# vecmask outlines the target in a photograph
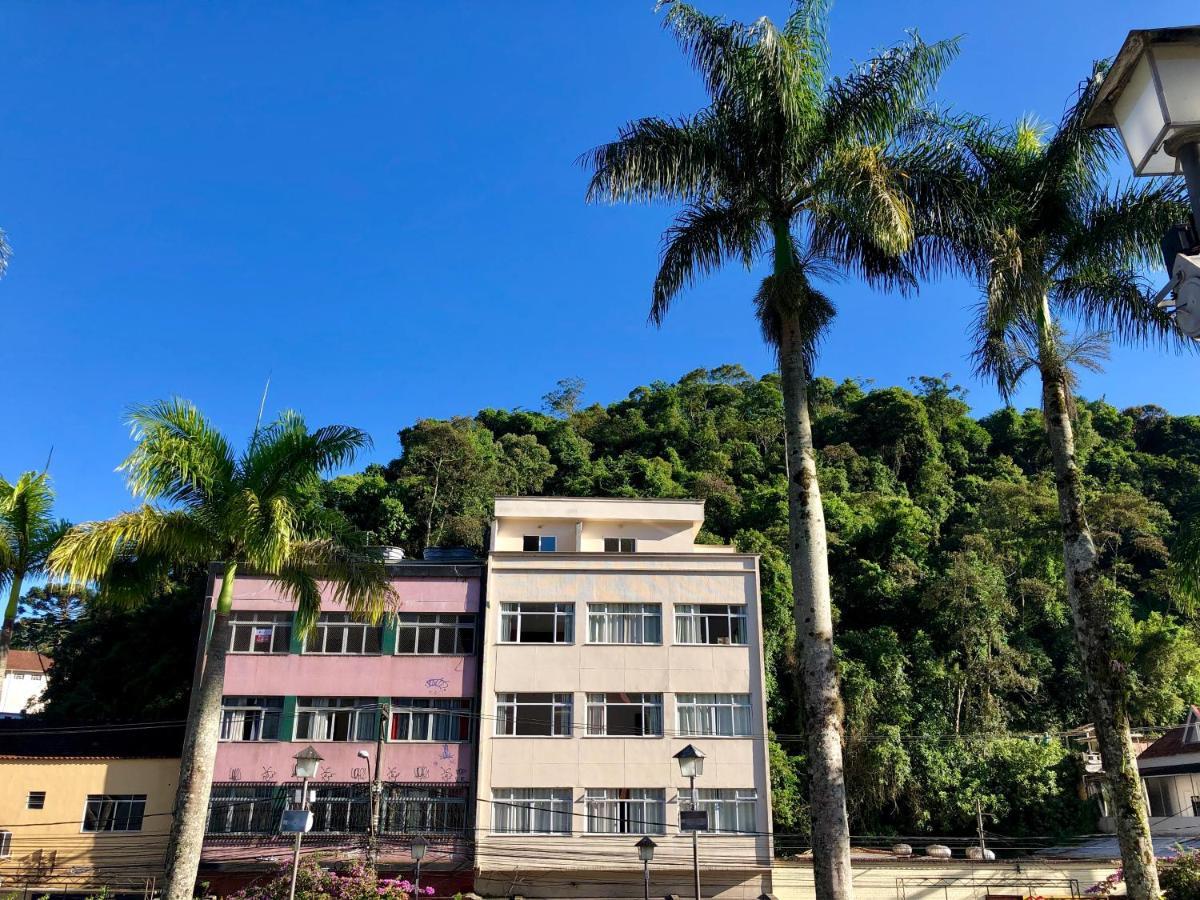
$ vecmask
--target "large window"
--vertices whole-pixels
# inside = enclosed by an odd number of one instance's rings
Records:
[[[381,831],[385,833],[437,833],[462,832],[467,828],[468,786],[462,785],[394,784],[385,785],[382,797]]]
[[[402,613],[398,617],[396,652],[400,654],[445,655],[468,655],[474,652],[475,632],[475,615]]]
[[[749,736],[751,732],[751,710],[749,694],[678,694],[676,698],[677,719],[679,736]]]
[[[662,695],[646,693],[588,693],[587,698],[587,734],[625,737],[634,736],[661,736],[663,732]]]
[[[588,603],[588,641],[594,643],[631,644],[657,644],[662,642],[662,612],[659,604],[609,603]]]
[[[88,795],[82,826],[83,832],[124,832],[141,831],[145,813],[146,795],[115,795]]]
[[[698,805],[693,808],[691,791],[687,789],[680,789],[680,810],[699,809],[708,812],[708,831],[740,833],[752,833],[756,831],[756,818],[757,792],[752,788],[747,789],[697,789]]]
[[[557,540],[555,536],[551,535],[525,535],[523,538],[523,551],[528,552],[555,552]]]
[[[294,739],[319,742],[365,741],[376,739],[379,716],[378,702],[371,699],[341,698],[298,697],[297,702],[295,733]]]
[[[747,643],[747,624],[746,607],[742,605],[682,604],[675,606],[675,635],[677,644],[709,644],[722,645]]]
[[[1149,807],[1149,816],[1154,817],[1171,817],[1177,815],[1179,811],[1177,806],[1175,792],[1175,780],[1173,776],[1161,776],[1159,777],[1148,777],[1143,779]]]
[[[606,537],[604,540],[604,552],[609,553],[634,553],[636,550],[636,540],[633,538],[619,537]]]
[[[472,702],[470,698],[393,698],[389,736],[392,741],[463,742],[471,740]]]
[[[317,623],[308,634],[304,643],[304,653],[318,654],[351,655],[379,654],[381,642],[381,627],[357,619],[347,613],[321,613]]]
[[[275,832],[280,819],[285,799],[283,791],[274,784],[234,783],[214,784],[210,795],[209,814],[206,829],[207,834],[270,834]]]
[[[611,834],[665,834],[666,807],[664,789],[637,789],[621,788],[595,789],[589,788],[586,792],[587,818],[588,833]]]
[[[310,808],[313,813],[313,832],[331,832],[335,833],[364,832],[369,829],[370,811],[369,784],[345,784],[323,785],[315,787],[315,799],[311,801]]]
[[[504,643],[572,643],[574,639],[574,603],[543,603],[517,602],[501,604],[500,641]]]
[[[500,833],[546,834],[571,834],[572,793],[570,789],[516,789],[493,789],[493,831]]]
[[[292,625],[292,613],[283,612],[242,611],[230,613],[232,631],[230,651],[237,653],[288,653],[290,648]]]
[[[279,739],[279,730],[283,701],[282,697],[261,697],[227,696],[222,699],[222,713],[219,740],[237,742],[272,741]]]
[[[523,736],[570,736],[572,727],[573,695],[569,693],[499,693],[497,697],[497,734]]]

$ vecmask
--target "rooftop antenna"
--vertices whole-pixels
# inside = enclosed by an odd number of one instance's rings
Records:
[[[253,448],[257,441],[260,429],[270,385],[271,377],[271,373],[269,373],[263,391],[255,427],[251,441],[251,447]]]
[[[43,469],[43,475],[47,474],[51,462],[54,450],[54,445],[51,445],[48,454],[46,462]]]

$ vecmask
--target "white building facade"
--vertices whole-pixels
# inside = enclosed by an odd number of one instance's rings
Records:
[[[41,697],[47,682],[47,674],[51,664],[51,660],[35,651],[21,650],[11,650],[8,656],[7,667],[0,685],[0,718],[14,718],[38,712],[41,708]]]
[[[500,498],[496,502],[489,557],[481,682],[481,724],[477,814],[476,890],[485,895],[552,897],[642,896],[642,872],[635,844],[645,835],[657,844],[651,868],[652,895],[691,894],[692,838],[680,829],[680,811],[696,807],[707,812],[709,828],[698,839],[704,897],[752,898],[770,890],[772,848],[758,557],[695,541],[703,522],[703,501],[548,498]],[[673,755],[690,744],[706,756],[694,799]]]

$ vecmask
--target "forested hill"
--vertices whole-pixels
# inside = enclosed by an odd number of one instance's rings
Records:
[[[976,799],[1000,818],[992,827],[1005,835],[1047,836],[1095,829],[1095,812],[1078,798],[1078,764],[1060,733],[1087,720],[1065,603],[1054,491],[1039,411],[1004,409],[973,419],[961,390],[940,379],[921,377],[910,390],[817,380],[811,393],[827,522],[846,705],[852,828],[859,835],[965,833],[973,830]],[[787,528],[781,396],[776,375],[756,379],[734,365],[634,389],[622,402],[577,408],[579,385],[564,383],[547,398],[547,412],[483,409],[473,418],[420,421],[398,432],[403,453],[389,464],[329,482],[327,499],[383,543],[399,544],[414,554],[426,545],[482,545],[492,499],[497,493],[705,498],[705,538],[762,554],[777,827],[786,832],[804,832],[803,750],[788,651],[793,635],[784,547]],[[1134,721],[1146,725],[1177,724],[1187,702],[1200,702],[1200,633],[1171,600],[1165,571],[1177,523],[1200,498],[1200,417],[1174,417],[1154,405],[1121,411],[1101,401],[1079,401],[1078,448],[1089,491],[1089,517],[1100,543],[1126,664],[1134,673]]]

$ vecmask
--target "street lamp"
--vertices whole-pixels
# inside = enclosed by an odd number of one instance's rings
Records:
[[[1171,281],[1158,297],[1160,307],[1174,307],[1176,325],[1188,336],[1200,339],[1200,188],[1200,26],[1131,30],[1098,89],[1096,99],[1085,121],[1089,127],[1117,127],[1136,176],[1184,175],[1192,211],[1193,223],[1172,228],[1164,238],[1163,250]],[[1161,300],[1171,291],[1176,292],[1173,301]]]
[[[295,776],[303,780],[300,795],[300,810],[308,810],[308,781],[316,776],[320,763],[324,758],[310,745],[295,755]],[[289,890],[289,900],[294,900],[303,831],[298,829],[295,839],[293,864]]]
[[[690,744],[673,756],[678,762],[681,775],[690,781],[690,809],[694,811],[698,808],[695,784],[695,778],[703,774],[703,766],[705,755]],[[695,900],[701,900],[700,873],[698,861],[698,833],[697,822],[692,822],[693,867],[694,873],[694,894]],[[683,817],[681,812],[681,826]]]
[[[643,836],[636,845],[640,861],[643,863],[644,900],[649,900],[650,894],[649,863],[653,860],[656,843],[648,836]]]
[[[420,879],[421,861],[427,852],[428,846],[428,842],[423,838],[419,836],[411,842],[411,854],[416,864],[416,868],[414,882],[414,896],[420,896]]]

